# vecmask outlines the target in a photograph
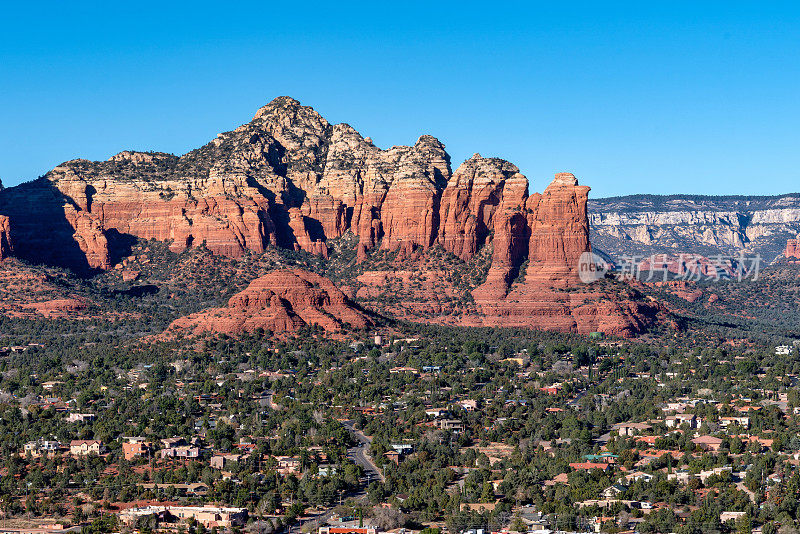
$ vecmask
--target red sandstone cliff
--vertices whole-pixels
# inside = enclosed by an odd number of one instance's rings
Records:
[[[458,168],[448,182],[442,194],[439,215],[440,226],[438,239],[444,248],[464,260],[468,260],[473,257],[495,229],[495,214],[499,211],[503,218],[507,217],[505,210],[509,208],[518,209],[524,205],[528,183],[526,178],[520,174],[516,166],[498,158],[482,158],[479,154],[475,154]]]
[[[329,280],[316,274],[300,269],[273,271],[253,281],[247,288],[230,299],[227,307],[212,309],[181,318],[173,322],[169,329],[172,333],[185,332],[196,334],[207,332],[221,332],[229,334],[240,334],[244,332],[252,332],[259,328],[276,332],[295,331],[303,326],[315,324],[330,332],[341,329],[345,323],[358,328],[363,328],[373,324],[371,319],[361,311]]]
[[[784,254],[787,259],[800,259],[800,235],[797,239],[791,239],[787,241],[787,245]]]
[[[582,253],[590,251],[587,205],[589,187],[580,185],[571,173],[559,173],[542,194],[535,193],[526,198],[522,183],[508,184],[494,219],[494,252],[486,282],[474,290],[472,294],[483,315],[482,324],[493,326],[515,326],[585,333],[600,331],[616,335],[631,336],[645,329],[661,310],[651,303],[644,303],[632,292],[621,294],[581,284],[577,275],[578,261]]]
[[[72,160],[59,165],[41,179],[0,192],[0,214],[14,240],[14,254],[24,259],[71,267],[81,271],[105,270],[117,264],[125,243],[137,238],[167,241],[174,252],[202,244],[215,253],[235,258],[247,253],[261,254],[270,246],[304,250],[327,258],[329,242],[350,232],[358,237],[357,258],[362,263],[375,248],[396,253],[395,262],[411,260],[436,243],[467,262],[490,243],[493,251],[487,280],[472,293],[490,323],[576,330],[596,327],[607,314],[631,325],[625,305],[610,305],[603,294],[585,298],[566,297],[558,291],[578,284],[575,270],[580,253],[589,250],[586,204],[589,187],[579,185],[572,174],[560,173],[542,193],[528,194],[528,180],[508,161],[475,155],[452,173],[448,154],[439,140],[423,134],[413,146],[397,146],[382,150],[347,124],[331,125],[313,109],[281,96],[260,109],[249,123],[219,135],[209,143],[180,157],[162,153],[122,152],[105,161]],[[289,315],[277,302],[263,309],[275,324],[298,321],[299,314]],[[247,320],[236,314],[236,328],[244,328]],[[0,250],[0,258],[11,250],[8,244]]]
[[[12,245],[10,233],[10,219],[6,216],[0,215],[0,261],[12,254]]]

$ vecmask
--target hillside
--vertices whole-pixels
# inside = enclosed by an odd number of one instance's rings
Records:
[[[588,202],[591,241],[595,247],[615,258],[632,254],[638,255],[692,253],[708,256],[746,254],[759,254],[769,263],[783,253],[788,240],[800,233],[800,193],[767,197],[671,195],[667,196],[641,195],[593,199]]]

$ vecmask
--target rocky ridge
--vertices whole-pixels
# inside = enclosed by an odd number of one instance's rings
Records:
[[[218,136],[209,143],[180,157],[162,153],[123,151],[106,161],[71,160],[60,165],[40,179],[0,192],[0,213],[7,221],[6,241],[14,244],[13,254],[29,261],[49,263],[88,273],[115,267],[136,238],[168,242],[173,253],[202,244],[214,253],[236,258],[248,253],[261,254],[269,247],[290,248],[328,257],[330,242],[352,233],[356,238],[356,260],[363,263],[375,250],[393,254],[396,262],[414,259],[435,245],[468,262],[490,243],[493,251],[487,280],[472,293],[490,324],[513,320],[513,324],[582,331],[596,327],[576,320],[573,309],[589,306],[581,315],[600,315],[597,299],[563,298],[547,291],[577,286],[577,257],[590,249],[587,210],[588,187],[580,186],[573,175],[561,172],[542,194],[528,194],[528,181],[511,162],[475,155],[453,172],[443,144],[432,136],[422,135],[414,145],[380,149],[347,124],[332,125],[311,108],[287,97],[279,97],[260,109],[250,122]],[[524,268],[524,282],[511,287]],[[619,324],[631,322],[622,314]]]
[[[633,254],[640,255],[688,253],[704,255],[710,257],[718,255],[759,254],[769,262],[780,255],[787,238],[800,232],[800,193],[773,197],[757,197],[673,195],[669,196],[639,195],[589,200],[590,237],[594,245],[614,258]]]

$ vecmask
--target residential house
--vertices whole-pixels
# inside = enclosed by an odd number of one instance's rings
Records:
[[[96,454],[99,455],[105,452],[105,445],[99,440],[72,440],[70,443],[70,454],[74,456],[84,456],[92,454]]]
[[[396,465],[399,464],[401,454],[394,450],[390,450],[392,451],[387,451],[384,455],[387,459],[388,460],[396,464]]]
[[[619,436],[631,437],[635,435],[651,430],[652,426],[646,423],[622,423],[615,425],[611,428],[617,430]]]
[[[283,475],[296,474],[300,472],[301,467],[301,463],[300,459],[296,457],[286,456],[276,456],[275,458],[277,462],[277,472]]]
[[[474,399],[468,399],[457,402],[457,404],[464,410],[470,412],[474,412],[477,408],[477,401]]]
[[[665,418],[665,423],[668,428],[676,428],[686,424],[692,429],[698,429],[702,424],[702,420],[693,414],[679,413]]]
[[[625,492],[627,488],[619,483],[615,483],[603,490],[602,495],[606,500],[616,499]]]
[[[737,424],[745,429],[749,429],[750,425],[750,417],[738,416],[740,417],[721,417],[719,422],[721,427],[726,429],[732,425]]]
[[[66,422],[70,423],[79,422],[88,422],[92,421],[96,419],[96,414],[84,413],[70,413],[66,418]]]
[[[723,442],[723,440],[719,438],[712,436],[705,435],[707,436],[700,436],[692,440],[692,444],[693,443],[698,446],[703,450],[711,452],[718,452]]]
[[[246,456],[239,454],[222,454],[215,454],[211,457],[210,462],[210,467],[221,470],[227,468],[232,463],[238,462]]]
[[[463,424],[461,420],[455,419],[440,419],[435,422],[439,428],[443,430],[448,430],[452,431],[457,432],[463,431]]]
[[[128,438],[128,441],[122,445],[123,453],[125,460],[131,461],[137,458],[148,457],[152,454],[152,447],[151,443],[147,442],[142,438],[136,438]]]
[[[182,437],[172,437],[170,438],[165,438],[161,440],[162,445],[166,448],[181,446],[187,444],[186,440]]]
[[[606,471],[611,468],[611,465],[607,463],[583,462],[578,462],[576,463],[570,463],[569,465],[572,469],[589,471],[593,469],[599,469],[602,471]]]
[[[23,454],[27,454],[29,453],[34,457],[38,457],[45,453],[53,454],[63,449],[64,448],[60,442],[56,440],[43,440],[38,440],[25,443],[23,449]]]
[[[724,524],[728,521],[736,521],[747,514],[746,512],[725,511],[720,514],[720,522]]]
[[[121,511],[119,516],[122,523],[129,526],[134,525],[140,517],[156,516],[160,524],[177,525],[193,520],[201,524],[208,529],[216,527],[221,528],[229,528],[233,526],[242,526],[246,524],[248,516],[247,508],[230,508],[207,506],[200,507],[186,506],[148,506],[144,507],[132,508]]]
[[[165,448],[160,451],[159,452],[161,458],[170,458],[189,459],[198,458],[200,455],[200,448],[195,446],[185,445],[175,446]]]

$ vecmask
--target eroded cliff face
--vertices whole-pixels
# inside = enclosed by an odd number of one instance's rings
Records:
[[[287,97],[279,97],[257,111],[251,122],[218,136],[209,143],[180,157],[167,154],[124,151],[103,162],[74,160],[63,163],[38,180],[0,192],[0,212],[13,239],[15,255],[31,261],[40,261],[88,272],[106,270],[117,264],[134,237],[168,242],[174,252],[203,244],[214,253],[236,258],[248,253],[261,254],[270,246],[304,250],[327,258],[330,241],[351,232],[357,237],[357,261],[362,262],[377,248],[393,253],[396,262],[418,258],[419,253],[438,245],[467,262],[491,243],[493,253],[486,282],[474,291],[474,298],[490,319],[498,323],[575,330],[586,329],[574,309],[587,306],[586,301],[551,292],[577,285],[576,267],[580,253],[590,250],[587,211],[588,189],[569,173],[559,173],[543,193],[528,194],[528,180],[508,161],[474,155],[453,173],[443,143],[425,134],[411,146],[395,146],[383,151],[347,124],[331,125],[313,109]],[[268,315],[285,319],[265,319],[289,328],[298,318],[284,313],[271,295]],[[579,316],[602,317],[595,307]]]
[[[6,216],[0,214],[0,261],[12,255],[12,249],[10,233],[10,219]],[[0,191],[3,191],[3,185],[0,179]]]
[[[646,255],[666,253],[694,253],[709,256],[739,254],[760,254],[769,262],[780,254],[788,236],[796,235],[800,229],[800,197],[793,195],[770,197],[708,197],[684,195],[667,196],[635,195],[634,196],[591,200],[589,204],[590,212],[591,238],[595,246],[615,257],[633,254]]]
[[[466,261],[474,256],[495,230],[495,214],[500,212],[500,219],[507,216],[504,210],[506,204],[516,209],[523,207],[527,193],[528,183],[526,178],[519,173],[519,169],[507,161],[496,158],[484,158],[476,154],[458,167],[442,193],[439,215],[440,227],[438,239],[444,248]]]
[[[787,241],[787,244],[784,252],[784,256],[788,259],[800,259],[800,236],[796,239],[791,239]]]
[[[13,251],[10,233],[10,219],[6,216],[0,215],[0,261],[8,257],[10,257]]]
[[[326,241],[351,230],[358,236],[361,255],[380,242],[383,249],[408,253],[418,247],[427,248],[437,239],[439,199],[450,174],[449,158],[442,144],[431,136],[422,136],[414,146],[380,150],[346,124],[332,126],[314,110],[284,96],[261,108],[251,122],[217,137],[212,142],[181,157],[158,153],[122,152],[102,163],[76,159],[56,167],[42,179],[26,186],[24,195],[11,193],[0,197],[0,213],[7,214],[27,245],[19,253],[31,259],[50,238],[44,227],[64,234],[66,225],[73,227],[74,239],[68,246],[85,251],[87,267],[107,270],[113,251],[102,253],[103,240],[126,235],[170,242],[174,252],[203,243],[214,252],[237,258],[247,251],[261,253],[270,244],[327,254]],[[41,196],[47,197],[46,215],[34,225],[26,213],[41,212]],[[63,258],[62,265],[69,265],[71,258]]]

